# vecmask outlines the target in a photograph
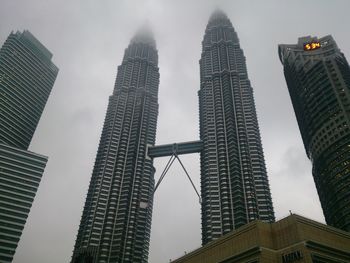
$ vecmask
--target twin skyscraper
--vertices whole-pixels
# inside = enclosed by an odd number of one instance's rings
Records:
[[[110,98],[98,150],[71,262],[75,263],[120,262],[147,263],[151,227],[153,198],[155,189],[153,159],[160,156],[177,156],[181,154],[200,152],[201,186],[202,240],[204,245],[254,220],[272,223],[275,219],[261,142],[252,88],[248,77],[244,55],[236,33],[230,21],[222,11],[215,11],[210,18],[204,36],[200,61],[199,109],[200,137],[197,141],[155,146],[158,109],[159,70],[157,47],[151,32],[144,30],[136,34],[125,51],[123,61],[119,67],[113,92]],[[320,39],[309,37],[300,38],[296,45],[279,45],[279,56],[283,65],[286,79],[307,155],[313,163],[313,174],[327,223],[342,230],[350,231],[350,71],[348,63],[330,35]],[[59,70],[51,61],[52,54],[28,31],[10,34],[0,51],[0,262],[11,262],[48,158],[27,150]],[[294,255],[284,255],[283,262],[299,257],[303,254],[299,251]],[[321,245],[321,250],[325,251],[325,246]]]
[[[155,140],[158,109],[158,91],[159,81],[158,58],[155,42],[150,32],[141,32],[134,37],[126,50],[122,63],[118,68],[114,91],[110,98],[99,147],[74,250],[72,262],[147,262],[152,214],[154,179],[153,159],[148,154],[148,147],[155,145]],[[252,88],[248,78],[244,55],[235,31],[226,15],[220,11],[216,11],[211,17],[207,26],[203,42],[203,49],[200,61],[200,88],[199,92],[200,124],[200,150],[202,213],[202,242],[205,244],[251,221],[258,219],[268,222],[274,222],[274,214],[256,114]]]

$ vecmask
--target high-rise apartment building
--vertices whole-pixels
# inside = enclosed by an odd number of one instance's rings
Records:
[[[48,158],[27,150],[59,70],[51,61],[52,55],[29,31],[25,31],[10,34],[0,50],[0,262],[11,262],[19,241],[44,170]]]
[[[207,26],[202,44],[202,53],[200,61],[200,85],[199,98],[200,120],[200,138],[203,142],[204,147],[201,153],[201,183],[202,205],[202,242],[205,244],[251,221],[258,219],[267,222],[274,222],[274,215],[265,164],[252,89],[247,72],[244,54],[240,46],[238,37],[230,21],[224,13],[216,10],[211,17]]]
[[[344,55],[338,47],[331,35],[320,38],[307,36],[299,39],[297,44],[287,45],[279,45],[279,56],[284,68],[284,73],[301,134],[306,152],[313,165],[312,172],[327,224],[350,232],[350,128],[350,70],[349,65]]]
[[[154,169],[152,159],[147,157],[147,145],[155,145],[155,140],[158,111],[158,92],[159,80],[158,57],[155,41],[149,32],[140,31],[131,41],[125,52],[122,64],[119,66],[113,93],[110,98],[96,159],[72,257],[72,262],[147,262],[149,245],[154,183]]]

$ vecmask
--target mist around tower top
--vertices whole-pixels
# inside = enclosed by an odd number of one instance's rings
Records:
[[[131,41],[131,43],[141,43],[148,44],[155,48],[156,48],[156,41],[155,41],[153,32],[150,24],[147,20],[136,32],[134,36]]]

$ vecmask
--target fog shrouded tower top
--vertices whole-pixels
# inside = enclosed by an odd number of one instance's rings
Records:
[[[350,232],[350,209],[349,205],[350,185],[350,70],[348,62],[332,37],[328,36],[320,38],[308,36],[299,39],[297,44],[287,45],[279,45],[279,55],[284,68],[284,72],[286,80],[306,152],[313,165],[312,172],[327,224]]]
[[[243,51],[240,47],[238,38],[230,21],[222,11],[218,10],[211,15],[207,26],[202,44],[203,49],[200,61],[200,86],[199,97],[200,119],[200,137],[204,144],[204,148],[201,154],[201,178],[202,206],[202,239],[203,245],[253,220],[258,219],[268,222],[274,222],[274,215],[258,125],[252,88],[248,76]]]
[[[154,183],[154,174],[153,161],[147,157],[147,145],[154,145],[158,112],[158,92],[159,80],[158,57],[155,42],[150,32],[141,30],[132,40],[125,52],[122,63],[119,67],[113,93],[110,97],[102,133],[88,192],[73,254],[72,262],[147,262],[149,245]]]

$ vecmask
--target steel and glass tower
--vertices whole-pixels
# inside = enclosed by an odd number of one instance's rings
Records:
[[[59,69],[51,62],[52,53],[45,47],[28,31],[21,32],[11,33],[3,45],[0,51],[0,106],[0,142],[8,145],[22,149],[28,149],[29,145],[53,86]]]
[[[131,41],[125,52],[122,64],[119,66],[113,93],[110,98],[96,159],[72,258],[72,262],[147,262],[149,245],[154,183],[154,169],[152,159],[147,157],[147,147],[155,143],[156,128],[158,112],[158,92],[159,80],[158,57],[155,42],[149,32],[140,31]]]
[[[47,157],[31,152],[27,150],[44,108],[58,73],[58,69],[51,61],[52,55],[29,31],[10,33],[0,50],[0,262],[11,262],[19,241],[43,173],[47,161]]]
[[[253,220],[258,219],[268,222],[274,222],[274,215],[257,118],[252,88],[248,78],[244,54],[240,46],[238,37],[230,21],[224,13],[216,10],[211,17],[207,26],[202,44],[203,49],[200,61],[200,81],[199,100],[200,122],[200,138],[204,144],[200,159],[201,165],[202,222],[202,243],[205,244]]]
[[[350,126],[350,71],[349,64],[331,36],[327,36],[320,38],[307,36],[299,39],[297,44],[289,45],[279,45],[279,56],[284,68],[284,73],[306,152],[313,165],[312,172],[327,224],[344,230],[350,231]]]

